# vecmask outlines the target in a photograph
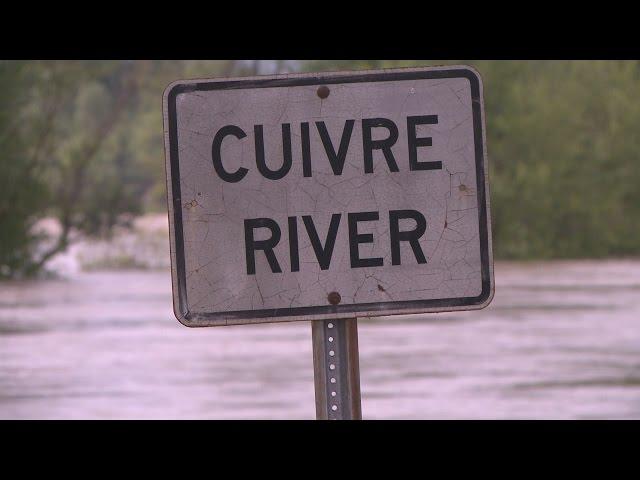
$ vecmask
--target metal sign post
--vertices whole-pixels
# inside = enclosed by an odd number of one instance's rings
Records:
[[[312,331],[314,374],[316,406],[316,419],[321,420],[362,420],[361,405],[357,322],[356,318],[345,319],[317,321],[312,321]]]

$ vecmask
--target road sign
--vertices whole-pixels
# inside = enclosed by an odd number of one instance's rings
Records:
[[[167,87],[164,97],[165,140],[174,305],[177,318],[187,326],[209,326],[277,321],[333,319],[483,308],[493,297],[493,280],[482,84],[477,71],[465,66],[266,76],[246,78],[178,81]]]

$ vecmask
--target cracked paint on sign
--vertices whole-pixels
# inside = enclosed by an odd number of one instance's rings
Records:
[[[339,83],[340,75],[326,74],[310,85],[243,87],[241,82],[232,88],[200,89],[207,81],[182,82],[178,85],[192,85],[175,94],[175,137],[177,158],[167,160],[179,163],[179,179],[172,179],[168,164],[174,290],[176,313],[185,323],[193,326],[378,315],[479,308],[489,303],[493,286],[491,263],[483,265],[481,235],[486,237],[484,258],[491,260],[488,212],[482,225],[480,210],[488,208],[486,178],[478,178],[478,172],[486,172],[483,131],[473,114],[474,101],[468,76],[367,81],[367,71],[359,81]],[[249,275],[246,270],[244,219],[266,217],[276,221],[283,235],[273,251],[283,272],[274,274],[262,250],[255,253],[255,274]],[[418,241],[427,262],[420,265],[408,243],[401,243],[400,265],[392,265],[388,211],[416,209],[426,218],[426,231]],[[381,150],[373,150],[373,173],[364,171],[361,119],[384,118],[396,123],[399,136],[392,149],[399,171],[391,171]],[[254,125],[263,125],[266,165],[276,171],[283,163],[282,124],[291,124],[292,167],[281,180],[266,179],[256,168]],[[382,257],[383,266],[351,268],[347,214],[357,212],[379,212],[379,220],[358,223],[359,234],[373,234],[373,242],[358,245],[361,258]],[[442,161],[442,169],[409,170],[407,116],[437,115],[437,124],[416,126],[417,137],[432,137],[432,146],[418,148],[419,161]],[[323,245],[333,213],[341,216],[329,269],[322,271],[301,217],[310,215]],[[227,125],[239,126],[246,134],[246,138],[227,137],[221,144],[221,159],[230,172],[244,166],[249,171],[239,183],[224,182],[216,173],[211,158],[213,135]],[[334,174],[314,122],[323,121],[337,152],[346,120],[355,120],[342,174]],[[287,217],[298,217],[299,271],[291,271]],[[303,176],[301,122],[309,123],[312,177]],[[320,99],[316,91],[325,81],[331,89],[327,98]],[[331,307],[327,299],[330,292],[339,292],[340,305]],[[184,264],[184,278],[180,280],[175,261],[180,255]],[[411,219],[400,220],[400,230],[411,230],[415,225]],[[373,128],[373,140],[385,138],[387,130]],[[268,239],[268,230],[255,229],[256,240]],[[175,208],[180,208],[181,232],[176,233]],[[266,77],[274,79],[306,79],[309,75]],[[176,234],[183,237],[183,250],[176,251]],[[175,181],[179,182],[179,204],[175,203]],[[491,292],[481,299],[488,280]],[[410,71],[447,71],[443,69],[419,69]],[[484,146],[478,159],[478,141]],[[165,95],[165,126],[168,121]],[[457,299],[480,299],[474,303]]]

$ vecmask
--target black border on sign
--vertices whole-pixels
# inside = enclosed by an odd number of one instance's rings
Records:
[[[455,67],[450,69],[428,70],[421,71],[361,73],[333,75],[329,73],[289,78],[276,78],[178,83],[171,86],[167,95],[169,138],[169,158],[171,173],[171,191],[173,202],[173,213],[178,309],[187,326],[204,326],[197,323],[203,320],[215,321],[330,314],[380,311],[380,315],[385,315],[385,311],[407,309],[460,307],[481,305],[492,296],[489,250],[487,205],[486,199],[484,157],[484,138],[480,92],[480,81],[476,72],[469,68]],[[465,78],[470,80],[476,168],[482,288],[480,295],[471,297],[352,304],[253,310],[230,311],[192,314],[187,309],[186,279],[178,146],[176,100],[177,95],[188,92],[213,90],[285,87],[366,82],[375,82],[442,78]]]

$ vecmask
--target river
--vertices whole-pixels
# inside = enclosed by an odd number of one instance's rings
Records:
[[[0,418],[7,419],[161,419],[310,419],[315,418],[310,325],[306,322],[196,329],[182,327],[172,315],[169,269],[81,272],[58,279],[0,284]],[[496,263],[496,293],[493,303],[483,311],[391,317],[359,321],[362,401],[364,419],[419,419],[640,418],[640,260]]]

